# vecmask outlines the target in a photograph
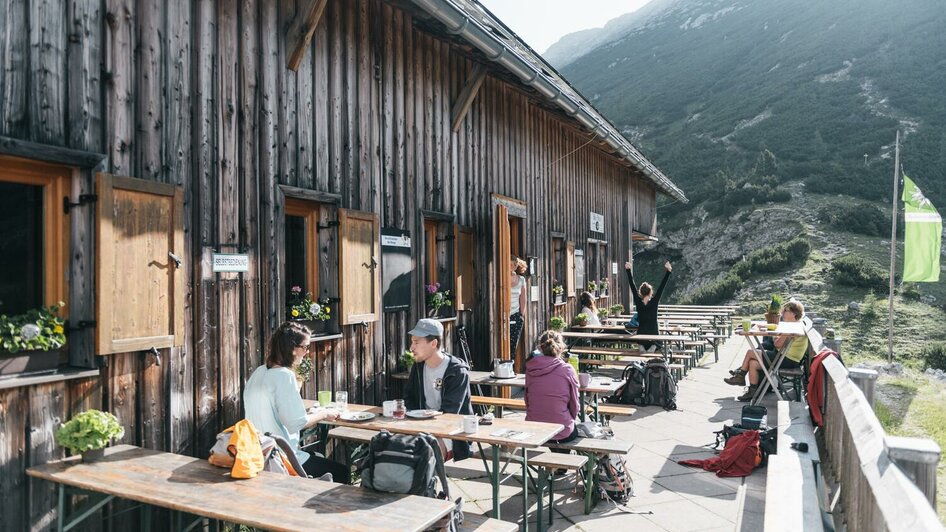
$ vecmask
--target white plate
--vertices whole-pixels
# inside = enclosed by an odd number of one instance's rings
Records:
[[[492,373],[488,374],[491,378],[498,379],[513,379],[517,378],[518,375],[515,374],[511,376],[505,377],[501,377],[496,375]]]
[[[421,410],[411,410],[406,412],[406,416],[411,418],[418,419],[427,419],[432,418],[440,414],[440,412],[433,410],[419,409]]]
[[[339,415],[340,419],[347,421],[364,421],[372,419],[376,417],[376,414],[369,412],[346,412]]]

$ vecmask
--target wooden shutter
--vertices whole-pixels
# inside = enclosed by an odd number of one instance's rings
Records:
[[[339,209],[339,278],[340,292],[339,313],[341,325],[378,321],[380,314],[380,279],[378,266],[380,257],[380,252],[378,236],[380,232],[378,216],[371,213],[343,209]]]
[[[565,278],[566,290],[568,297],[574,297],[576,294],[576,281],[575,258],[575,246],[573,242],[569,241],[566,245],[566,273]]]
[[[455,289],[457,310],[465,310],[473,308],[475,300],[475,285],[473,260],[474,256],[474,237],[472,229],[454,225],[454,245],[456,276]]]
[[[97,287],[97,354],[109,354],[183,345],[184,333],[184,275],[176,260],[184,259],[183,224],[183,189],[174,185],[126,177],[97,174],[97,239],[96,261]]]
[[[511,260],[510,243],[510,226],[508,216],[508,209],[501,204],[496,207],[496,245],[495,256],[497,287],[498,292],[496,300],[497,304],[495,322],[499,324],[498,331],[496,358],[510,359],[510,332],[509,315],[511,308],[511,288],[509,266]]]

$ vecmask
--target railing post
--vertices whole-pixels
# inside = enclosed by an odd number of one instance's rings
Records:
[[[875,383],[878,377],[877,371],[871,369],[861,368],[848,368],[849,377],[856,386],[861,389],[870,406],[873,408],[874,404],[874,393]]]
[[[889,456],[900,468],[917,486],[929,500],[932,506],[936,508],[936,496],[937,468],[941,455],[941,449],[933,439],[891,436],[886,436],[885,443]]]

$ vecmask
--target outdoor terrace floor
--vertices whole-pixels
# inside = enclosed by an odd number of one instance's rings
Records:
[[[713,431],[719,431],[724,423],[738,420],[743,404],[734,400],[744,389],[724,384],[722,380],[741,360],[748,344],[740,337],[733,337],[720,349],[720,361],[714,364],[711,351],[704,359],[703,366],[693,369],[679,385],[677,400],[678,410],[669,412],[657,407],[641,407],[632,418],[614,418],[611,423],[617,438],[633,442],[635,446],[626,459],[634,483],[636,494],[625,508],[618,508],[608,501],[600,501],[592,513],[585,516],[580,496],[574,493],[575,480],[574,473],[563,480],[556,480],[555,520],[550,530],[613,531],[617,530],[652,531],[705,531],[762,530],[766,469],[757,469],[747,478],[717,478],[714,473],[678,465],[675,460],[712,457]],[[471,458],[457,464],[448,463],[452,495],[464,497],[466,511],[486,514],[491,508],[491,490],[480,460]],[[521,486],[518,478],[506,480],[501,489],[503,520],[521,522]],[[769,424],[775,424],[775,395],[770,393],[763,404],[768,408]],[[535,529],[535,493],[530,492],[530,531]],[[506,473],[517,470],[515,465],[510,465]]]

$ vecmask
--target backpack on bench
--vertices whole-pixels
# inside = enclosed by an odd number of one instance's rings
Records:
[[[362,486],[376,491],[424,496],[446,500],[451,500],[448,484],[445,473],[443,457],[438,439],[428,434],[422,433],[415,436],[396,434],[383,430],[372,438],[367,455],[359,466]],[[455,508],[443,521],[434,525],[431,529],[442,529],[457,532],[463,521],[462,497],[455,500]]]
[[[675,401],[677,390],[676,382],[671,373],[668,365],[666,361],[660,358],[654,358],[647,361],[645,368],[645,391],[642,404],[647,405],[655,405],[660,406],[667,410],[676,410],[676,405]]]
[[[645,376],[646,372],[644,364],[638,361],[632,361],[623,370],[621,379],[625,382],[611,396],[604,398],[605,402],[614,404],[637,405],[644,405],[645,386],[646,382]]]
[[[623,506],[635,495],[633,482],[628,472],[624,455],[613,453],[598,457],[595,468],[594,476],[598,489],[598,496],[603,500],[608,499]],[[577,424],[579,436],[607,440],[613,439],[613,430],[609,427],[603,427],[599,422],[585,422]],[[579,471],[586,487],[590,485],[584,477],[584,469]]]

